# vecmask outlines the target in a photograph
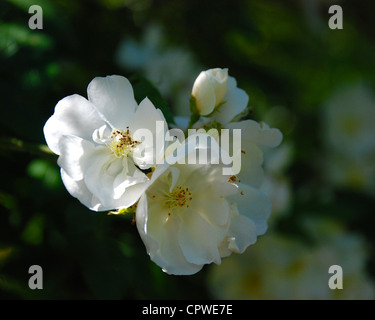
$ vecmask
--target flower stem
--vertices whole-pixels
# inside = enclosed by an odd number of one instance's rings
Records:
[[[192,95],[190,98],[190,110],[191,114],[189,123],[187,128],[186,129],[185,137],[186,135],[187,137],[188,129],[191,129],[196,122],[200,119],[200,116],[196,106],[196,102],[194,97]]]
[[[57,159],[57,155],[52,152],[48,147],[47,145],[41,144],[32,144],[21,140],[16,138],[0,138],[0,149],[10,150],[13,151],[24,152],[28,153],[32,155],[39,156],[43,157],[55,162]]]

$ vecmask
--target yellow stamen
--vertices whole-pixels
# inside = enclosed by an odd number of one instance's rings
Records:
[[[111,150],[114,155],[119,158],[127,155],[133,152],[133,151],[140,142],[135,140],[133,140],[132,135],[129,130],[129,127],[126,127],[126,130],[117,129],[113,131],[112,132],[110,138],[112,138],[112,140],[107,144],[108,146]]]
[[[189,208],[190,203],[192,200],[192,194],[189,190],[189,188],[181,185],[179,185],[174,188],[172,192],[168,193],[165,193],[164,205],[168,208],[170,209],[178,207],[182,208],[184,207]]]

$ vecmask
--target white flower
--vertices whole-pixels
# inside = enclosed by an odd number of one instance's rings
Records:
[[[323,134],[324,141],[326,148],[326,154],[322,166],[324,170],[325,176],[329,182],[336,186],[357,189],[375,195],[375,169],[373,164],[375,156],[375,128],[373,122],[375,115],[375,97],[374,93],[368,85],[360,83],[359,84],[342,89],[334,94],[326,103],[322,114]]]
[[[152,24],[145,28],[140,40],[136,40],[128,37],[121,43],[117,53],[117,60],[119,65],[124,67],[128,70],[139,72],[154,84],[158,89],[163,97],[169,101],[173,107],[173,111],[180,115],[189,116],[189,101],[191,85],[195,78],[197,73],[202,69],[195,60],[194,54],[187,49],[181,46],[175,47],[170,44],[166,45],[166,37],[163,30],[160,25]]]
[[[275,128],[271,128],[264,122],[259,123],[253,120],[242,120],[244,121],[226,123],[221,129],[228,129],[232,134],[234,129],[241,129],[241,148],[240,152],[235,153],[230,144],[221,146],[229,155],[233,150],[233,163],[237,163],[241,164],[240,172],[237,176],[242,182],[258,188],[262,184],[264,177],[264,173],[262,168],[264,157],[264,151],[276,147],[281,143],[283,135],[279,129]],[[205,118],[201,121],[199,121],[192,127],[196,130],[205,129],[209,134],[212,127],[213,120],[210,118]],[[176,127],[182,130],[186,130],[188,122],[188,119],[184,117],[174,117]],[[234,141],[233,137],[229,137],[229,142]],[[215,134],[215,138],[219,139],[219,137]],[[220,130],[217,131],[220,135]]]
[[[375,133],[374,121],[375,115],[375,94],[368,85],[360,84],[359,84],[337,91],[326,103],[323,110],[323,117],[324,135],[327,146],[345,155],[361,158],[366,156],[375,154],[375,141],[374,137]]]
[[[197,109],[200,115],[205,116],[209,115],[218,122],[222,124],[228,123],[237,115],[244,111],[247,106],[249,100],[248,96],[244,90],[238,88],[236,80],[228,75],[228,69],[215,68],[201,72],[193,84],[192,95],[195,99]]]
[[[206,264],[214,263],[221,264],[221,258],[227,256],[233,252],[241,253],[250,245],[256,242],[257,236],[264,233],[268,227],[266,221],[270,213],[271,207],[269,200],[260,190],[241,184],[222,174],[222,165],[202,164],[196,164],[166,164],[158,166],[152,174],[150,186],[138,202],[136,217],[137,227],[151,259],[161,267],[166,273],[181,275],[193,274],[197,272]],[[208,149],[207,145],[197,145],[196,149]],[[187,144],[193,141],[194,135],[187,138]]]
[[[279,129],[271,128],[265,123],[259,123],[253,120],[245,120],[238,122],[233,122],[226,124],[225,128],[232,130],[237,129],[241,129],[241,154],[233,155],[234,156],[241,157],[241,171],[237,176],[243,183],[259,188],[263,182],[264,176],[263,167],[262,169],[264,149],[273,148],[279,145],[282,140],[282,135]],[[225,151],[229,153],[229,149]]]
[[[146,138],[143,143],[139,137],[132,135],[139,129],[146,128],[152,132],[154,137],[161,132],[156,132],[156,121],[165,121],[161,111],[156,109],[146,97],[138,106],[134,98],[132,86],[126,78],[120,76],[96,77],[88,86],[88,100],[78,95],[71,95],[58,102],[54,113],[45,124],[44,133],[49,148],[55,153],[59,155],[58,163],[61,168],[62,181],[71,195],[77,198],[91,210],[100,211],[130,207],[137,201],[149,184],[149,179],[137,166],[143,169],[149,168],[164,155],[162,150],[155,150]]]

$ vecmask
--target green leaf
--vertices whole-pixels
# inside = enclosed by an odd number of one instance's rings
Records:
[[[58,168],[53,164],[52,164],[46,160],[42,159],[34,159],[29,165],[27,169],[28,174],[32,177],[41,180],[47,187],[51,188],[55,188],[59,187],[61,182],[60,178],[60,174]]]
[[[43,239],[43,232],[45,221],[44,217],[40,214],[35,214],[30,220],[26,226],[22,234],[21,233],[21,238],[27,243],[33,245],[38,245],[42,243]]]
[[[167,103],[161,95],[157,88],[149,81],[143,77],[139,75],[135,75],[129,79],[132,84],[136,101],[139,103],[145,98],[147,97],[151,100],[155,107],[160,109],[164,115],[165,118],[168,124],[174,124],[174,118],[172,113]]]

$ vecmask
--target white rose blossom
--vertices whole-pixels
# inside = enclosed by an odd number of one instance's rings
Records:
[[[247,106],[249,98],[245,91],[237,87],[236,79],[228,75],[228,69],[215,68],[204,71],[202,71],[194,82],[191,94],[195,101],[198,112],[201,116],[210,116],[223,124],[229,122],[237,115],[243,111]]]
[[[141,138],[133,135],[139,129],[146,128],[152,132],[154,137],[162,132],[156,132],[155,121],[163,121],[165,125],[163,130],[167,129],[164,117],[160,110],[156,109],[147,97],[138,106],[134,98],[132,86],[125,77],[115,76],[99,77],[92,80],[87,89],[88,99],[78,95],[71,95],[59,101],[55,108],[54,114],[49,118],[44,127],[44,133],[47,144],[51,150],[59,156],[58,163],[61,168],[61,174],[64,185],[71,195],[79,200],[90,209],[96,211],[102,211],[129,207],[135,203],[146,189],[149,183],[149,178],[138,168],[145,169],[150,168],[152,164],[164,157],[162,145],[157,151],[146,138],[142,143]]]
[[[250,245],[255,243],[258,235],[263,234],[267,228],[267,222],[271,209],[271,205],[267,197],[258,189],[241,183],[230,177],[222,175],[222,166],[208,163],[201,165],[198,160],[197,164],[166,164],[158,166],[152,174],[150,186],[140,199],[137,208],[136,219],[137,227],[151,259],[160,266],[169,274],[184,275],[193,274],[201,270],[204,265],[212,263],[221,264],[221,258],[229,255],[233,252],[242,253]],[[201,144],[190,150],[202,149],[209,150],[209,145],[205,144],[210,138],[199,140]],[[181,147],[194,141],[195,136],[190,136]],[[210,143],[216,143],[212,138]],[[216,162],[211,157],[210,162]]]

